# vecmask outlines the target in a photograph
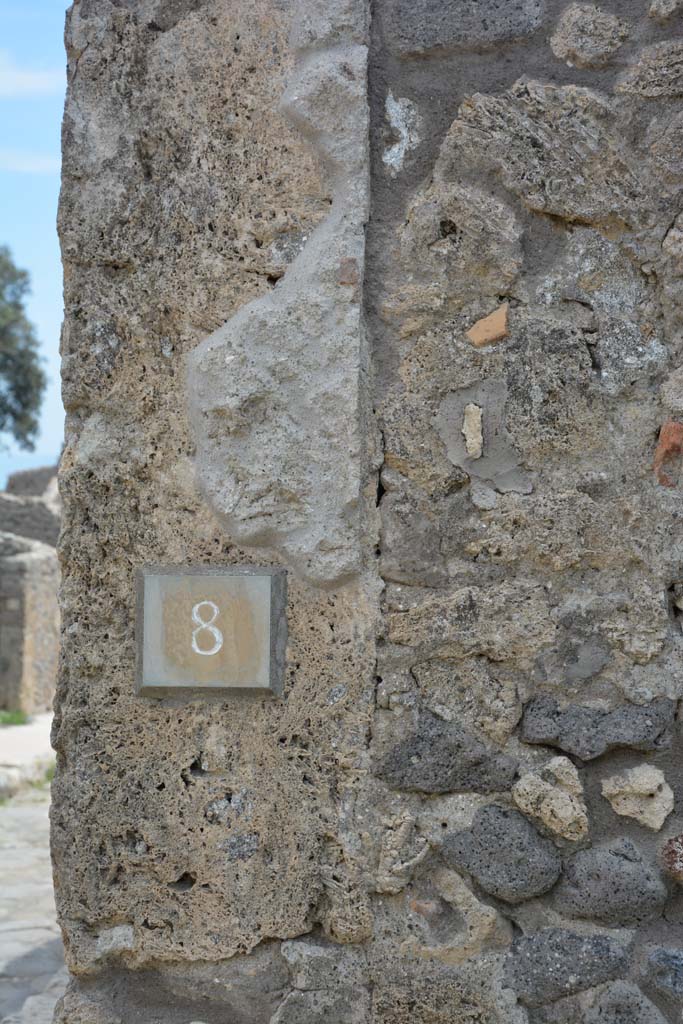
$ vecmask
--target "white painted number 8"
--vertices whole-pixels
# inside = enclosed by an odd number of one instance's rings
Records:
[[[209,656],[217,654],[223,646],[223,633],[213,624],[219,613],[219,608],[214,602],[206,600],[198,603],[192,608],[192,620],[198,625],[192,632],[192,650],[199,655]],[[201,649],[198,643],[198,635],[203,631],[210,632],[214,640],[213,646],[209,649]],[[200,613],[201,608],[210,608],[211,616],[207,621]]]

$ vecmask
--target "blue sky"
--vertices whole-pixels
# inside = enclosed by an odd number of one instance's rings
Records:
[[[55,222],[59,189],[60,131],[65,89],[65,57],[63,43],[64,14],[70,3],[65,0],[0,0],[0,219],[0,244],[8,245],[18,266],[29,271],[33,289],[28,304],[28,314],[36,328],[49,381],[41,416],[41,432],[33,454],[12,446],[8,452],[0,449],[0,490],[9,472],[56,461],[63,436],[63,415],[59,387],[59,336],[62,314],[61,269]]]

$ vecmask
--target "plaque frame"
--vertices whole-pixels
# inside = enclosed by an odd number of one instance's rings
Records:
[[[136,641],[135,692],[139,698],[221,703],[236,698],[276,698],[282,695],[286,665],[287,625],[287,573],[285,569],[250,565],[217,565],[197,566],[158,564],[137,567],[135,576],[136,610],[135,635]],[[270,581],[270,607],[269,686],[215,685],[183,685],[145,682],[144,672],[145,604],[145,582],[148,577],[166,576],[244,577],[268,577]]]

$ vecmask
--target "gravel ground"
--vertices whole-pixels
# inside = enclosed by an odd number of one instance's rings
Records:
[[[60,933],[56,923],[49,849],[49,789],[32,787],[0,806],[0,1024],[50,1024],[55,1004],[63,992],[66,982]]]

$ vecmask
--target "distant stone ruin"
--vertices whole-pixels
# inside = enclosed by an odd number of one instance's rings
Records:
[[[9,478],[6,492],[0,493],[0,710],[18,711],[30,714],[52,708],[58,660],[59,628],[58,594],[59,570],[55,546],[59,532],[60,508],[56,482],[56,466],[14,474]]]

